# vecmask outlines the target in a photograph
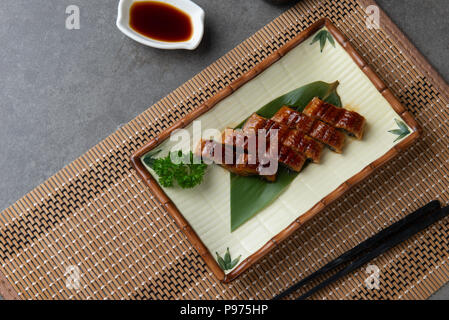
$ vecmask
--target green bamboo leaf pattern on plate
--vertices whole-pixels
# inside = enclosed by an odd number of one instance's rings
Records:
[[[323,52],[324,46],[325,48],[326,41],[329,41],[335,49],[335,41],[329,31],[325,30],[322,30],[316,34],[311,43],[312,46],[315,42],[320,41],[320,52]]]
[[[395,121],[399,129],[389,130],[388,132],[398,136],[394,141],[395,142],[396,142],[402,139],[411,133],[410,132],[410,131],[406,124],[404,122],[397,119],[395,119]]]
[[[223,258],[216,251],[217,259],[218,263],[221,268],[225,271],[233,269],[238,263],[240,261],[241,255],[234,259],[231,258],[231,255],[228,247],[227,250]]]

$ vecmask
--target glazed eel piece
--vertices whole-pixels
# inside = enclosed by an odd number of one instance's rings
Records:
[[[248,153],[255,153],[257,154],[259,146],[257,145],[258,141],[259,130],[265,130],[265,135],[263,138],[265,141],[266,154],[270,154],[271,147],[270,145],[272,131],[277,129],[277,143],[278,161],[292,170],[298,172],[302,169],[307,159],[306,155],[282,143],[289,134],[289,128],[268,119],[266,119],[254,113],[245,123],[242,130],[227,129],[223,132],[222,139],[222,143],[225,145],[234,147]],[[254,139],[254,143],[251,150],[249,146],[250,139]]]
[[[342,153],[342,149],[344,145],[345,137],[343,133],[330,125],[319,120],[317,120],[305,114],[292,109],[284,105],[271,119],[276,122],[284,125],[290,128],[293,128],[314,139],[328,146],[332,150],[338,153]]]
[[[223,144],[232,144],[242,147],[247,151],[247,145],[248,137],[255,136],[258,134],[258,130],[265,129],[267,142],[269,142],[270,132],[271,129],[278,129],[278,143],[283,146],[289,148],[298,153],[304,154],[306,158],[311,160],[316,163],[319,163],[323,146],[317,141],[307,136],[302,132],[296,129],[291,129],[284,125],[269,119],[264,118],[254,113],[245,123],[242,130],[238,130],[226,129],[223,135]]]
[[[334,105],[327,103],[318,98],[314,98],[306,107],[303,112],[305,114],[315,119],[318,119],[346,132],[349,135],[357,138],[358,139],[362,139],[366,122],[365,118],[356,112],[334,106]]]
[[[254,161],[251,154],[243,153],[237,153],[234,149],[213,140],[201,140],[198,145],[195,151],[195,156],[200,157],[205,161],[213,162],[221,166],[227,170],[238,175],[246,176],[259,175],[271,182],[276,181],[276,174],[267,175],[261,174],[262,165],[255,159]]]

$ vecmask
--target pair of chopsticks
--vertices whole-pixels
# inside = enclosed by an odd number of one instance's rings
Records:
[[[310,275],[273,298],[275,300],[283,298],[295,292],[301,287],[320,276],[341,266],[346,265],[345,267],[316,286],[304,294],[297,298],[297,300],[302,300],[307,298],[316,292],[346,275],[359,268],[371,260],[380,255],[441,219],[449,215],[449,207],[442,208],[439,202],[435,200],[424,206],[395,223],[348,251]]]

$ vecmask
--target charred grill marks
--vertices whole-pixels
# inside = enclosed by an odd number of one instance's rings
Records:
[[[363,133],[366,121],[364,117],[355,112],[333,106],[315,97],[308,105],[302,113],[284,106],[270,119],[254,114],[245,122],[242,129],[224,129],[221,143],[211,140],[202,140],[195,153],[197,156],[201,156],[204,160],[214,162],[233,173],[246,176],[253,175],[261,175],[269,181],[275,181],[278,162],[292,170],[298,172],[302,169],[307,159],[319,164],[324,144],[336,153],[342,153],[345,140],[345,136],[338,128],[359,139],[363,138]],[[272,170],[270,163],[276,163],[275,171],[267,171],[267,167]],[[277,151],[276,157],[272,154],[273,150]],[[275,142],[275,146],[269,145]]]
[[[308,136],[328,146],[332,150],[338,153],[342,153],[342,149],[344,145],[345,136],[339,131],[333,127],[321,121],[312,118],[304,114],[294,110],[284,105],[273,117],[273,120],[290,128],[294,128]]]
[[[346,132],[348,135],[356,137],[358,139],[362,139],[366,122],[365,118],[356,112],[337,107],[331,104],[326,103],[318,98],[314,98],[307,106],[304,110],[304,114],[327,123]]]
[[[195,153],[196,156],[201,157],[203,160],[213,162],[221,166],[231,172],[240,175],[246,176],[257,175],[261,175],[267,180],[272,182],[276,180],[276,174],[263,174],[264,164],[262,163],[253,155],[242,152],[237,152],[234,149],[213,140],[201,140]]]

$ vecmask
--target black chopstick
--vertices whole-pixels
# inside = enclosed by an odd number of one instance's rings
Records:
[[[320,269],[294,285],[275,297],[275,300],[280,299],[296,291],[303,286],[319,276],[324,274],[342,265],[353,261],[352,263],[311,290],[298,299],[304,299],[312,294],[343,276],[351,272],[357,268],[425,228],[439,219],[447,215],[449,210],[446,208],[442,211],[438,201],[433,201],[390,226],[343,254]]]
[[[340,278],[350,273],[376,257],[387,251],[393,247],[406,240],[417,233],[425,229],[437,221],[449,215],[449,206],[432,213],[429,217],[424,217],[416,221],[414,225],[409,226],[409,228],[398,233],[389,238],[387,242],[386,242],[367,254],[353,262],[345,268],[332,276],[326,280],[298,298],[296,300],[303,300]]]
[[[432,201],[423,207],[410,214],[397,222],[386,228],[370,238],[361,243],[352,249],[341,255],[318,270],[275,297],[274,298],[275,300],[280,299],[296,291],[301,287],[305,285],[319,276],[325,274],[331,270],[354,259],[363,252],[380,244],[385,237],[398,231],[417,220],[419,218],[427,215],[441,208],[439,201]]]

